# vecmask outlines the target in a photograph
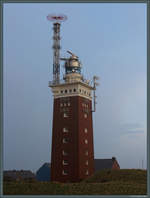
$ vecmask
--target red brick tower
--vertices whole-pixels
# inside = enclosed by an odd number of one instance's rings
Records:
[[[64,77],[64,82],[54,85],[56,84],[51,85],[52,90],[54,97],[53,119],[52,142],[51,167],[51,181],[72,182],[76,182],[81,180],[93,174],[94,172],[94,162],[93,139],[92,112],[92,101],[91,92],[93,88],[87,81],[84,81],[82,76],[80,72],[81,67],[77,57],[73,54],[69,59],[65,59],[65,65],[66,73]]]
[[[92,90],[95,90],[95,83],[92,87],[88,81],[84,79],[81,73],[81,65],[79,60],[77,56],[68,51],[72,55],[68,58],[61,58],[61,60],[65,61],[65,74],[62,81],[59,80],[59,56],[60,42],[59,44],[60,36],[59,34],[60,30],[60,23],[57,22],[52,25],[54,25],[54,38],[53,36],[54,42],[53,48],[54,52],[53,77],[53,81],[49,83],[49,87],[51,87],[53,94],[54,99],[53,110],[53,117],[52,140],[51,163],[51,181],[68,182],[78,182],[94,173],[94,158],[93,137],[92,114]],[[62,16],[53,16],[49,15],[47,20],[57,20],[61,18],[64,19]]]

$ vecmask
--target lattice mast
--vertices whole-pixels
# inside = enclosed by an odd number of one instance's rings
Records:
[[[53,82],[54,84],[58,84],[60,80],[60,48],[61,50],[60,41],[60,28],[61,22],[66,20],[67,18],[67,16],[60,14],[62,15],[53,15],[49,14],[47,17],[47,18],[49,21],[53,21],[53,47],[52,45],[53,51]]]

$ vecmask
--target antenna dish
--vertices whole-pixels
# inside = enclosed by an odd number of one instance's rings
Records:
[[[73,56],[75,56],[77,58],[79,57],[77,56],[71,52],[70,51],[66,51]]]
[[[47,16],[47,20],[55,22],[59,22],[66,21],[67,20],[67,16],[63,14],[56,15],[54,14],[50,14]]]

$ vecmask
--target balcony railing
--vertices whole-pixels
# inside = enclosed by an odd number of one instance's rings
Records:
[[[62,79],[58,81],[49,81],[48,84],[49,87],[62,84],[67,83],[65,84],[69,83],[76,82],[78,81],[73,81],[67,82],[64,80]],[[86,80],[87,79],[83,79],[79,82],[81,82],[87,85],[92,86],[92,81]]]

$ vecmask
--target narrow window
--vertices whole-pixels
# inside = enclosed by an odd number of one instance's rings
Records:
[[[85,164],[88,165],[88,159]]]
[[[68,171],[67,170],[63,170],[62,173],[62,175],[68,175]]]
[[[61,93],[63,93],[63,90],[61,90]]]
[[[63,162],[63,165],[68,165],[68,160],[63,160],[62,164]]]
[[[63,130],[63,132],[68,132],[68,128],[64,127]]]
[[[67,156],[69,154],[67,152],[63,150],[62,152],[63,156]]]
[[[63,143],[68,143],[68,139],[67,138],[63,138]]]
[[[85,128],[84,131],[86,134],[88,132],[87,128]]]
[[[65,90],[65,93],[67,93],[67,90]]]
[[[89,173],[87,169],[85,174],[88,175]]]
[[[76,89],[74,89],[74,92],[76,92]]]
[[[68,102],[68,106],[70,106],[70,102]]]
[[[87,118],[87,114],[85,112],[84,117],[85,118]]]
[[[88,150],[86,150],[85,153],[86,156],[88,156]]]
[[[88,140],[86,138],[85,140],[85,144],[88,144]]]
[[[64,112],[63,117],[65,118],[69,117],[67,112]]]
[[[61,102],[60,104],[61,108],[63,105]]]
[[[66,106],[66,103],[64,103],[64,106]]]
[[[72,89],[70,89],[69,91],[71,94],[72,90]]]

